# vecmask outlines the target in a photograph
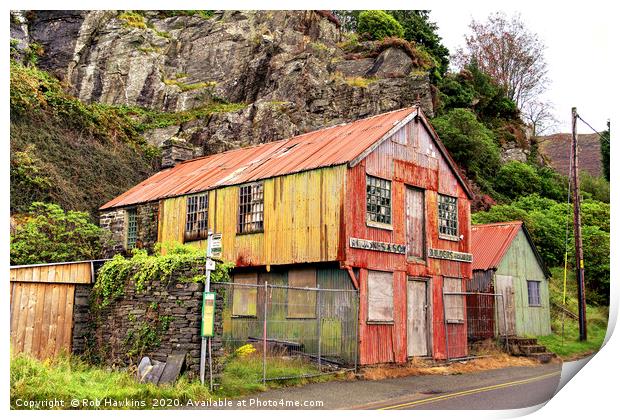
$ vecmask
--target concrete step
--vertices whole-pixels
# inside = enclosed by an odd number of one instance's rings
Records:
[[[547,350],[545,346],[539,345],[522,345],[518,347],[520,351],[523,355],[528,355],[538,353],[543,353],[547,352]]]
[[[543,352],[539,353],[533,353],[527,356],[528,357],[536,359],[541,363],[548,363],[556,356],[554,353],[548,352]]]
[[[513,337],[508,337],[508,341],[509,345],[519,345],[517,346],[526,345],[536,345],[537,343],[537,339],[535,338],[514,337]]]

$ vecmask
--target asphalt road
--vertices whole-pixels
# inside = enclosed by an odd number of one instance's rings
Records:
[[[374,381],[338,381],[310,384],[304,386],[272,390],[230,402],[228,409],[404,409],[509,409],[530,407],[545,402],[553,396],[560,379],[561,363],[552,363],[530,367],[513,367],[456,375],[438,375],[414,376]]]
[[[463,410],[516,409],[538,405],[546,402],[552,398],[558,385],[560,376],[558,372],[541,375],[526,380],[515,381],[450,393],[441,394],[433,397],[414,399],[409,402],[385,405],[378,409],[389,410]]]

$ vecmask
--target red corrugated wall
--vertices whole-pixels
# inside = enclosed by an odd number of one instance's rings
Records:
[[[347,190],[343,217],[345,240],[344,265],[359,268],[360,300],[360,364],[369,364],[392,362],[404,363],[407,359],[406,288],[407,276],[428,278],[432,311],[432,356],[437,359],[445,359],[446,353],[443,313],[443,276],[463,278],[462,291],[466,290],[466,281],[471,278],[471,264],[428,258],[424,264],[408,262],[405,255],[385,252],[363,250],[348,247],[350,237],[397,244],[405,244],[405,194],[407,185],[425,189],[426,225],[426,248],[446,249],[470,253],[470,202],[465,191],[437,150],[432,148],[432,141],[427,131],[418,122],[411,122],[395,135],[398,141],[387,140],[357,165],[349,169],[347,176]],[[368,270],[394,271],[394,324],[367,324],[367,282]],[[366,174],[392,180],[392,230],[366,226]],[[437,192],[458,197],[459,234],[464,235],[461,241],[439,240],[437,226]],[[462,324],[448,324],[450,357],[459,357],[467,355],[467,321]]]

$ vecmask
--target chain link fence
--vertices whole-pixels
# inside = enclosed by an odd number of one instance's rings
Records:
[[[223,296],[223,307],[222,346],[224,350],[225,369],[242,369],[249,380],[259,382],[307,377],[357,368],[358,352],[357,342],[358,326],[359,296],[357,290],[309,288],[265,284],[237,283],[218,283],[220,292]]]
[[[446,339],[447,360],[485,356],[491,351],[503,347],[507,348],[507,322],[503,296],[496,293],[466,292],[453,292],[443,291],[444,331]]]

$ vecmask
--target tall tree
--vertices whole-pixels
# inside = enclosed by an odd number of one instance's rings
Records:
[[[417,46],[422,46],[437,60],[440,73],[443,75],[447,71],[449,63],[449,50],[442,44],[442,40],[438,33],[438,25],[430,20],[430,12],[427,10],[392,10],[388,12],[404,27],[404,39],[415,42]]]
[[[607,121],[607,130],[602,133],[600,139],[602,160],[604,176],[607,181],[610,181],[610,121]]]
[[[524,104],[522,108],[521,113],[524,121],[530,126],[534,137],[542,135],[556,128],[558,122],[553,113],[553,107],[551,102],[534,99]]]
[[[470,32],[465,38],[465,47],[458,50],[455,57],[457,64],[462,67],[475,60],[479,67],[496,81],[505,90],[507,95],[522,109],[523,105],[534,98],[545,90],[548,82],[547,75],[547,65],[544,58],[545,46],[536,34],[527,29],[518,14],[508,18],[504,13],[498,12],[489,16],[485,22],[472,21],[469,26]]]

